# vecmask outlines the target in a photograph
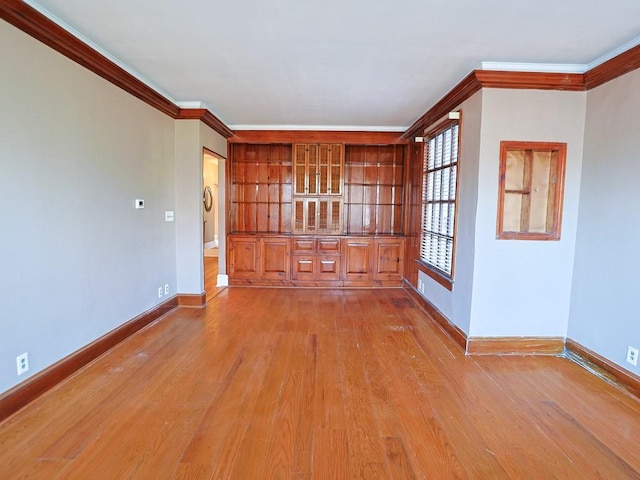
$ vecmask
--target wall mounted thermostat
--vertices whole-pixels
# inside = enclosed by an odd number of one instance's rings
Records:
[[[135,202],[135,207],[136,209],[140,209],[144,208],[144,199],[136,199]]]

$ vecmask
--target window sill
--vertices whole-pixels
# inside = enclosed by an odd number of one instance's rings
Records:
[[[454,290],[453,289],[453,280],[440,271],[420,260],[415,260],[417,264],[419,270],[450,291]]]

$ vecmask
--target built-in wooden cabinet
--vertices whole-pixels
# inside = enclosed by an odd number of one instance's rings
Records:
[[[321,235],[342,234],[343,230],[342,224],[344,148],[342,144],[294,144],[294,153],[293,170],[294,186],[292,232],[298,234],[317,234]]]
[[[386,238],[378,238],[374,240],[374,264],[373,277],[374,281],[389,281],[393,282],[398,281],[402,281],[403,277],[404,257],[404,238],[384,237]]]
[[[344,155],[344,146],[340,144],[294,144],[294,195],[303,195],[320,196],[331,195],[342,195]]]
[[[288,283],[290,279],[290,249],[291,239],[287,237],[263,237],[255,235],[230,235],[228,239],[229,269],[229,277],[237,284],[261,284],[262,281]]]
[[[258,280],[260,277],[260,238],[255,236],[228,236],[228,255],[229,277],[235,280]]]
[[[291,145],[279,144],[232,144],[229,174],[229,232],[234,233],[290,233],[292,214],[292,190],[293,186],[292,171]]]
[[[261,246],[260,250],[261,256],[260,260],[261,268],[260,272],[262,278],[270,280],[287,281],[290,279],[290,239],[282,237],[266,237],[261,239]]]
[[[343,278],[350,286],[366,285],[370,284],[372,279],[372,249],[373,239],[365,237],[349,237],[344,240],[343,245]]]
[[[376,286],[401,286],[403,279],[404,240],[402,236],[404,188],[404,145],[386,144],[347,144],[330,141],[322,143],[310,141],[296,133],[289,143],[231,143],[227,174],[228,236],[228,272],[230,285],[327,286],[369,287]],[[308,138],[318,140],[318,136],[312,135]]]
[[[292,279],[299,282],[300,285],[339,285],[334,282],[340,282],[341,278],[340,263],[341,265],[341,252],[340,248],[341,240],[339,237],[320,238],[306,237],[293,238],[292,269]]]
[[[261,285],[361,287],[384,286],[400,286],[402,282],[404,239],[400,237],[333,236],[327,237],[300,236],[242,235],[230,235],[228,240],[229,252],[229,279],[231,285]]]
[[[404,147],[399,145],[347,145],[345,153],[345,179],[344,218],[345,233],[351,235],[397,235],[402,233],[404,162]]]
[[[298,234],[303,234],[338,235],[342,233],[342,224],[341,220],[342,212],[342,202],[340,198],[322,197],[311,198],[296,197],[293,202],[293,221],[292,232]]]

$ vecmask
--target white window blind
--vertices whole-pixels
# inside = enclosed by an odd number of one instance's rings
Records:
[[[458,121],[449,123],[425,139],[425,145],[423,169],[422,212],[420,255],[421,260],[447,275],[451,277],[453,264],[456,200],[456,191],[458,167]]]

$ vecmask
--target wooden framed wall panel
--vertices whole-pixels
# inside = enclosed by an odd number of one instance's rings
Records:
[[[347,145],[345,149],[345,200],[344,217],[345,233],[349,235],[388,235],[401,234],[403,230],[404,174],[404,147],[396,145]]]
[[[424,151],[424,144],[420,143],[411,143],[406,148],[407,152],[407,164],[405,170],[405,221],[404,230],[405,238],[404,275],[406,280],[415,288],[417,288],[419,271],[417,261],[419,259],[420,239],[420,230],[422,211],[422,167]]]
[[[228,197],[229,217],[228,232],[233,233],[264,233],[285,234],[291,232],[292,220],[292,173],[291,146],[283,144],[231,144],[228,180]]]

